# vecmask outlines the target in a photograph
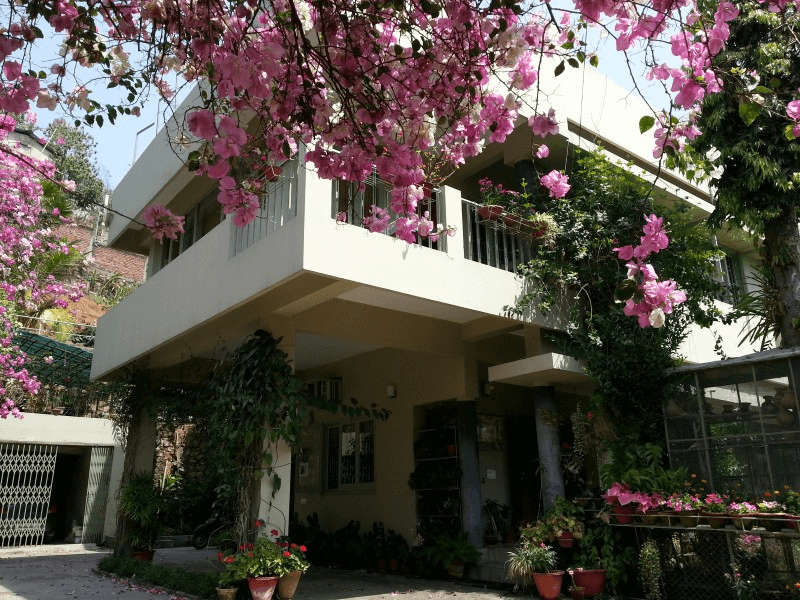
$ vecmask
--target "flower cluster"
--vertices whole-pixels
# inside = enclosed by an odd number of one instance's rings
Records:
[[[13,342],[15,316],[37,313],[48,307],[66,308],[70,301],[77,301],[83,294],[85,286],[62,283],[52,275],[41,276],[38,267],[51,253],[68,254],[72,251],[70,245],[57,238],[52,230],[54,226],[66,221],[57,210],[48,210],[43,203],[42,178],[54,179],[56,175],[53,163],[24,156],[18,144],[7,140],[8,133],[14,130],[17,121],[7,115],[0,117],[0,418],[22,417],[14,399],[38,393],[41,382],[26,369],[27,356]]]
[[[619,288],[627,295],[624,312],[628,316],[637,317],[640,328],[664,326],[666,315],[673,312],[674,307],[684,302],[687,298],[685,293],[677,288],[677,283],[673,280],[659,280],[655,270],[646,260],[651,254],[657,253],[668,247],[669,239],[663,227],[663,219],[653,214],[645,217],[645,223],[639,245],[629,245],[613,248],[620,260],[627,261],[628,279],[633,284]]]
[[[697,0],[574,0],[565,7],[533,2],[473,2],[469,0],[393,3],[332,0],[323,3],[277,0],[197,5],[189,0],[133,0],[110,4],[95,23],[94,5],[84,0],[53,0],[43,12],[37,3],[23,0],[6,25],[0,43],[0,110],[21,114],[31,106],[88,111],[92,121],[101,111],[91,89],[77,81],[71,87],[71,61],[83,67],[102,66],[111,83],[129,97],[107,114],[140,114],[137,74],[128,52],[147,44],[160,48],[142,70],[154,90],[168,101],[175,93],[168,81],[176,74],[186,81],[206,80],[200,105],[184,118],[196,148],[188,159],[194,170],[220,181],[234,171],[249,174],[220,189],[219,201],[244,224],[255,218],[252,195],[269,176],[264,171],[292,157],[303,143],[309,149],[305,156],[323,178],[362,182],[375,169],[401,194],[479,154],[486,143],[503,142],[514,128],[523,106],[536,102],[527,121],[534,136],[543,139],[560,131],[554,109],[540,106],[530,89],[540,80],[539,65],[543,55],[562,59],[561,66],[587,60],[596,65],[596,56],[586,56],[572,45],[582,26],[610,27],[620,53],[638,46],[643,56],[653,43],[667,44],[674,59],[651,66],[649,77],[662,81],[673,95],[673,105],[695,114],[706,95],[720,91],[722,82],[711,61],[723,49],[739,11],[729,0],[721,0],[711,12]],[[60,58],[45,72],[25,71],[22,60],[42,36],[42,18],[65,39]],[[549,173],[543,181],[555,198],[567,193],[566,181]],[[677,131],[669,122],[659,135],[673,147],[692,130]],[[765,0],[771,10],[784,11],[791,0]],[[392,206],[392,219],[411,216],[409,211]],[[409,239],[409,225],[405,223],[398,236]],[[314,43],[296,44],[297,36]],[[543,145],[536,156],[548,154]]]
[[[786,108],[786,115],[793,123],[791,131],[793,136],[796,138],[800,138],[800,100],[793,100],[788,102]],[[800,87],[797,92],[800,93]]]
[[[142,217],[143,221],[155,239],[161,241],[166,237],[167,239],[176,240],[178,234],[183,232],[184,217],[175,215],[168,209],[161,205],[155,204],[147,207],[144,211]]]

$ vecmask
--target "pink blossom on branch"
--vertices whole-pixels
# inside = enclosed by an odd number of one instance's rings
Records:
[[[674,280],[659,281],[656,271],[651,264],[645,262],[649,256],[667,248],[670,241],[664,229],[663,219],[653,214],[645,217],[644,234],[640,239],[640,244],[636,246],[628,245],[611,249],[620,260],[627,261],[628,279],[637,283],[625,303],[623,311],[626,316],[636,317],[641,328],[652,327],[659,328],[665,324],[666,316],[672,313],[675,307],[686,301],[687,297]]]
[[[184,217],[175,215],[168,209],[162,205],[154,204],[147,207],[142,214],[142,220],[155,239],[160,241],[166,238],[173,240],[177,239],[178,234],[183,232]]]
[[[571,188],[570,184],[568,182],[568,176],[556,170],[552,170],[547,174],[541,177],[540,180],[541,185],[548,189],[550,197],[557,198],[564,198]]]

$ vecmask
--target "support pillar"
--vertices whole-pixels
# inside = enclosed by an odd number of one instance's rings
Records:
[[[532,391],[535,408],[536,431],[537,435],[543,505],[545,511],[550,510],[554,505],[557,498],[565,496],[565,490],[560,460],[560,445],[558,423],[558,408],[552,387],[535,387]]]
[[[478,450],[478,438],[477,434],[478,424],[476,402],[472,401],[457,402],[457,415],[458,445],[460,465],[462,471],[461,482],[462,508],[462,525],[470,543],[477,547],[481,547],[483,543],[481,483]]]

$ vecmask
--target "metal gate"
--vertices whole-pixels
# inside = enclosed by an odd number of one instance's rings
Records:
[[[104,529],[106,506],[112,465],[113,447],[92,447],[91,452],[89,472],[83,521],[83,528],[82,543],[98,543],[102,540]]]
[[[0,547],[34,545],[43,543],[58,448],[54,445],[0,443]]]

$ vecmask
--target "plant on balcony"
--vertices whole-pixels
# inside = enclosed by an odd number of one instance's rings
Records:
[[[528,185],[525,179],[520,180],[521,192],[504,188],[502,184],[496,184],[486,177],[479,181],[482,206],[478,210],[479,215],[486,220],[492,221],[513,233],[533,239],[543,244],[552,244],[558,231],[558,225],[551,215],[537,210],[533,201],[533,195],[528,189]]]

